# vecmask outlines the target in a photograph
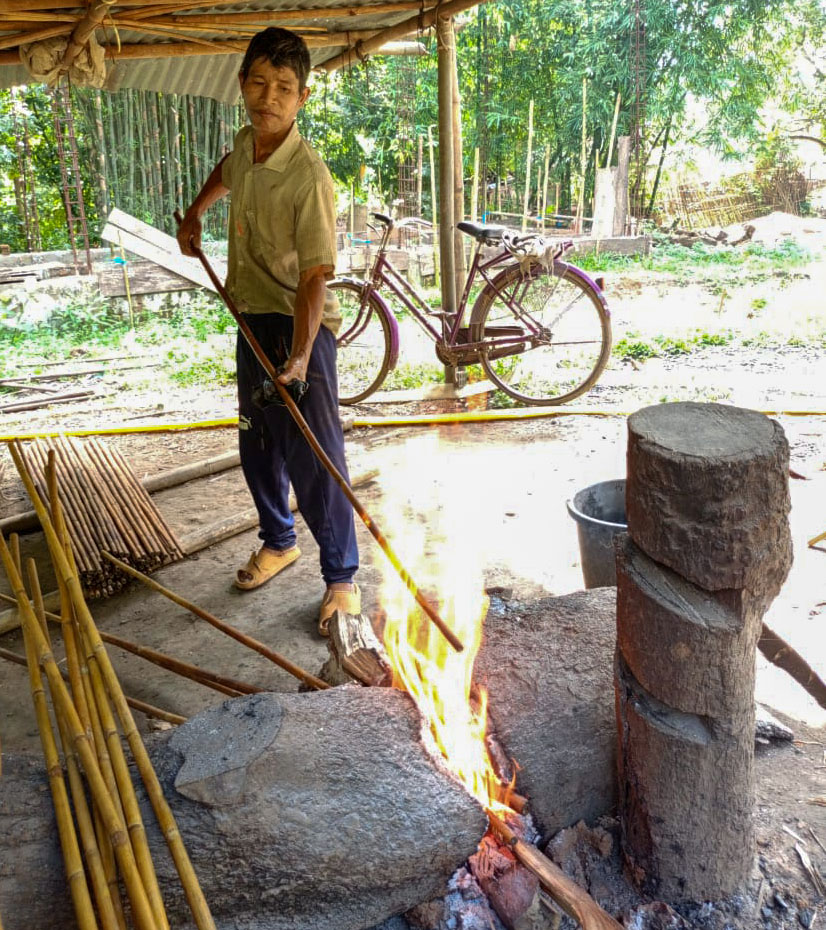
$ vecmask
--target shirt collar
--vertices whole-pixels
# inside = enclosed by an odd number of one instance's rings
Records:
[[[279,171],[284,171],[301,141],[301,137],[298,129],[297,122],[294,121],[286,137],[279,147],[263,162],[258,164],[270,170]],[[251,127],[246,142],[248,153],[250,160],[254,161],[254,135]]]

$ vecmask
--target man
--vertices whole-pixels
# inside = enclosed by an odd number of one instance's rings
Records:
[[[335,334],[340,323],[336,298],[326,287],[336,262],[334,189],[327,166],[300,136],[294,120],[311,92],[306,84],[310,69],[309,51],[302,38],[284,29],[268,28],[252,38],[239,71],[239,82],[250,124],[239,131],[233,149],[214,169],[184,216],[177,235],[182,252],[191,256],[200,245],[202,215],[213,204],[231,192],[227,289],[285,385],[309,384],[299,409],[338,470],[347,478],[343,435],[338,414]],[[322,576],[327,586],[319,616],[319,632],[325,635],[335,609],[355,614],[360,613],[360,590],[352,581],[359,564],[352,506],[321,464],[285,407],[274,404],[261,406],[260,389],[266,375],[240,332],[237,353],[241,466],[259,514],[262,546],[236,574],[235,585],[242,590],[256,589],[300,557],[288,500],[289,482],[294,487],[300,511],[319,545]]]

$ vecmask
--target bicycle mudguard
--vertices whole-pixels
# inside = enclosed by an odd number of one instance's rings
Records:
[[[390,349],[389,370],[394,370],[398,361],[400,349],[400,335],[398,322],[392,310],[379,291],[373,288],[372,295],[386,319],[390,336]],[[352,285],[362,290],[370,286],[365,280],[348,277],[338,277],[329,284],[344,283]]]

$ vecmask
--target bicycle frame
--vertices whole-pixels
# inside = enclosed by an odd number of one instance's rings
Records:
[[[487,348],[507,353],[508,348],[524,350],[526,342],[536,344],[544,337],[531,318],[522,308],[518,294],[506,295],[495,286],[491,269],[502,270],[509,266],[513,255],[505,249],[500,249],[488,259],[482,258],[483,243],[477,242],[455,318],[450,321],[448,313],[441,313],[441,332],[426,318],[434,313],[422,293],[394,267],[386,255],[390,236],[395,226],[386,224],[367,282],[357,282],[362,284],[361,306],[356,324],[350,331],[350,339],[356,339],[367,322],[367,317],[361,322],[370,294],[379,302],[391,323],[391,369],[396,364],[399,346],[398,322],[394,313],[381,291],[384,286],[395,296],[434,343],[437,351],[472,353],[484,344]],[[486,287],[492,289],[507,304],[527,331],[485,335],[484,341],[459,340],[471,291],[477,277],[482,277]],[[605,305],[601,287],[584,272],[574,266],[565,263],[567,269],[587,284]],[[526,277],[526,288],[531,280]]]

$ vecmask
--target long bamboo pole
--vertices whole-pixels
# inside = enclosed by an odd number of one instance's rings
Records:
[[[127,696],[126,700],[130,707],[143,713],[149,717],[162,720],[174,725],[179,725],[186,722],[186,717],[170,712],[134,698]],[[0,658],[21,666],[26,666],[26,660],[24,656],[0,646]],[[68,682],[68,672],[61,671],[64,680]]]
[[[100,663],[100,670],[119,717],[163,834],[166,840],[180,877],[196,926],[201,930],[217,930],[210,913],[170,807],[164,796],[160,783],[135,725],[134,720],[85,600],[78,577],[71,570],[56,534],[49,515],[25,468],[15,443],[9,443],[9,450],[41,522],[56,570],[66,582],[78,622]],[[31,608],[24,594],[23,612],[31,614]],[[59,684],[63,681],[57,672]],[[82,733],[84,746],[88,745]],[[84,770],[87,762],[83,758]]]
[[[92,793],[109,831],[132,907],[133,917],[140,930],[157,930],[147,896],[140,879],[129,839],[123,828],[100,772],[96,755],[89,742],[55,660],[41,631],[18,572],[14,565],[4,537],[0,532],[0,556],[19,605],[25,635],[31,635],[35,661],[44,670],[57,712],[63,714],[72,744],[79,756]],[[38,496],[44,519],[48,520],[48,516]],[[27,476],[30,486],[32,480]]]
[[[78,714],[88,742],[93,745],[90,705],[95,705],[103,731],[104,739],[113,768],[118,800],[116,810],[123,815],[122,822],[128,832],[140,877],[147,895],[156,926],[161,930],[169,930],[169,926],[128,765],[105,691],[92,661],[87,656],[86,665],[90,679],[91,688],[79,687],[84,694],[85,719],[82,713]],[[72,549],[69,544],[59,494],[54,450],[50,450],[45,472],[50,494],[51,518],[58,552],[62,555],[74,577],[78,577]],[[78,647],[83,647],[84,640],[82,634],[76,640],[73,628],[74,616],[65,579],[57,571],[62,599],[62,613],[69,621],[63,626],[67,636],[67,649],[71,650],[73,664],[79,664]],[[41,598],[34,597],[37,615],[42,622],[44,635],[48,644],[45,609]],[[39,596],[39,584],[32,591]],[[109,790],[112,795],[112,784],[109,780]],[[90,694],[91,700],[85,699]]]
[[[239,642],[251,648],[309,686],[317,690],[323,690],[330,687],[327,683],[315,677],[259,641],[245,634],[150,578],[144,574],[106,552],[101,555],[123,571],[140,581],[146,586],[168,598]]]
[[[278,375],[272,363],[258,342],[247,323],[201,249],[190,244],[195,254],[201,262],[257,359],[276,388],[281,399],[318,459],[333,478],[365,525],[376,540],[408,589],[424,612],[456,651],[462,651],[464,645],[440,616],[432,604],[427,600],[403,565],[390,543],[361,503],[313,434],[292,397],[285,387],[278,379]],[[452,205],[451,174],[446,180],[446,192]],[[452,250],[442,248],[442,254],[452,256]],[[175,216],[180,225],[181,219],[177,210]],[[450,288],[447,292],[448,296],[456,293]],[[453,149],[449,147],[451,157]],[[455,299],[452,304],[455,308]]]
[[[162,898],[150,852],[147,837],[134,787],[118,729],[109,701],[95,651],[82,631],[81,641],[90,677],[92,695],[98,712],[109,757],[111,761],[128,831],[140,875],[150,903],[157,926],[165,930],[169,927]],[[125,733],[127,740],[130,734]]]
[[[46,701],[46,694],[39,666],[35,635],[30,627],[24,624],[24,640],[29,671],[30,690],[35,711],[55,812],[58,831],[72,900],[79,926],[84,930],[91,930],[98,927],[84,871],[79,844],[69,802],[69,796],[66,786]],[[17,582],[22,585],[19,574],[14,579],[12,574],[18,571],[16,566],[6,565],[6,571],[13,588]],[[5,564],[8,551],[3,541],[3,559]]]
[[[102,930],[119,930],[119,925],[109,883],[106,876],[95,830],[80,772],[78,757],[73,747],[62,715],[56,715],[59,732],[63,749],[76,820],[84,857],[88,869]],[[29,585],[36,615],[47,641],[48,633],[40,583],[35,561],[31,557],[27,562]]]

